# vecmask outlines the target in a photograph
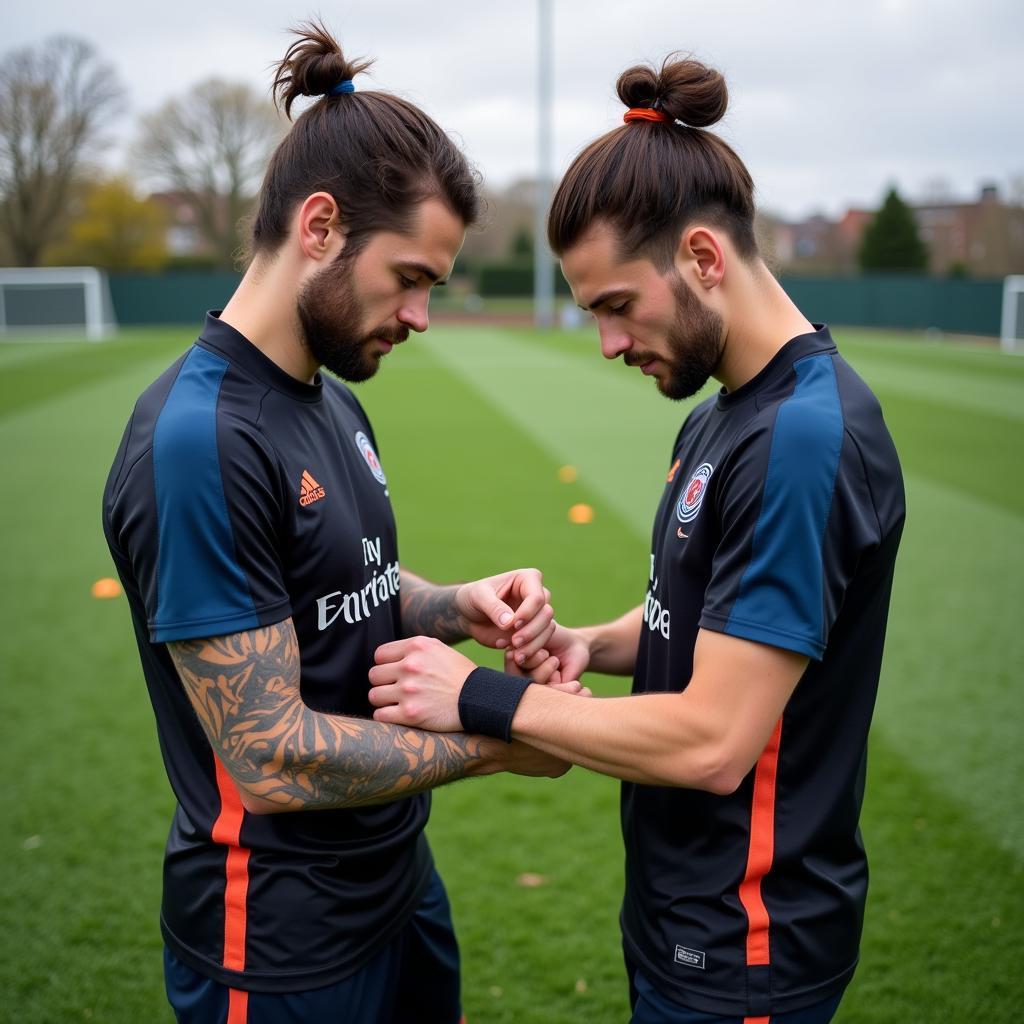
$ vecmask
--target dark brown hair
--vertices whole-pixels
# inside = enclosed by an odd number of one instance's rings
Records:
[[[728,105],[728,92],[723,75],[699,62],[673,54],[666,58],[660,70],[648,65],[637,65],[623,72],[616,84],[618,96],[628,108],[652,108],[672,119],[664,123],[642,120],[626,123],[590,143],[573,162],[556,191],[548,219],[548,238],[553,251],[559,255],[578,241],[596,219],[607,220],[617,231],[623,256],[646,256],[664,271],[671,263],[683,228],[699,216],[726,230],[742,257],[755,257],[753,182],[744,164],[728,144],[706,128],[721,119]]]
[[[290,120],[292,105],[300,95],[321,97],[300,115],[273,154],[263,181],[251,229],[251,254],[276,250],[287,236],[290,217],[297,205],[314,192],[324,191],[336,199],[346,240],[344,258],[354,257],[374,232],[408,230],[416,207],[427,198],[440,198],[468,228],[477,220],[480,210],[478,178],[457,146],[433,120],[412,103],[379,90],[334,94],[330,90],[370,68],[372,60],[347,61],[339,45],[320,21],[309,21],[292,30],[298,36],[277,66],[272,89],[276,103]]]

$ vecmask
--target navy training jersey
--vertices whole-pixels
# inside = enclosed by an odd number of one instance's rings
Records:
[[[180,960],[226,985],[257,991],[297,991],[331,983],[359,969],[412,914],[430,880],[431,858],[423,832],[430,804],[425,793],[366,808],[256,815],[246,814],[228,772],[215,757],[165,646],[167,641],[225,635],[293,619],[300,651],[302,699],[315,710],[370,717],[368,672],[376,647],[400,636],[398,549],[387,484],[367,417],[348,387],[325,375],[308,385],[291,377],[213,313],[195,345],[140,396],[123,438],[104,493],[103,514],[106,537],[129,602],[167,774],[178,803],[167,843],[161,923],[164,938]]]
[[[799,1009],[842,991],[856,965],[867,887],[867,863],[858,828],[865,776],[867,738],[878,682],[894,564],[906,512],[899,461],[876,398],[838,353],[826,327],[789,341],[757,376],[731,394],[723,391],[694,408],[679,433],[653,531],[651,562],[633,692],[680,692],[688,683],[699,628],[803,653],[812,659],[754,769],[732,795],[623,783],[621,808],[627,863],[622,922],[626,951],[662,991],[695,1010],[725,1015],[760,1016]]]

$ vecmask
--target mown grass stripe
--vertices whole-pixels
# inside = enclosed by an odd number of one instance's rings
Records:
[[[173,329],[147,336],[142,344],[137,334],[101,344],[84,343],[70,348],[62,347],[48,356],[42,356],[4,367],[0,376],[0,419],[39,403],[72,393],[93,384],[108,381],[119,374],[129,373],[136,367],[161,359],[168,364],[193,341],[196,333]]]

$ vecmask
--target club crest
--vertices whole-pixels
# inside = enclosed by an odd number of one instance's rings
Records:
[[[364,432],[360,431],[355,434],[355,442],[368,468],[380,484],[387,485],[386,477],[376,453]]]
[[[692,521],[698,515],[709,480],[713,472],[713,467],[708,463],[702,463],[692,475],[683,490],[676,508],[676,515],[680,522],[687,523]]]

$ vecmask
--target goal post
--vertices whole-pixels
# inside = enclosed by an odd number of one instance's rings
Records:
[[[83,332],[91,340],[101,340],[116,332],[116,321],[105,271],[94,267],[39,267],[35,268],[0,268],[0,335],[49,332]]]
[[[1003,291],[1001,327],[1001,347],[1004,352],[1013,353],[1024,353],[1024,274],[1005,277]]]

